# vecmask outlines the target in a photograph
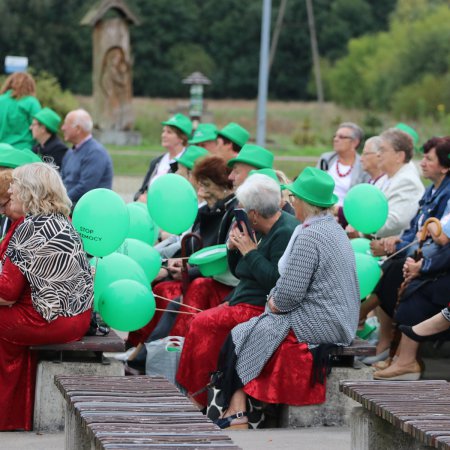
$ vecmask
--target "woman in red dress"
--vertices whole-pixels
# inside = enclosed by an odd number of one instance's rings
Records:
[[[15,169],[9,192],[10,196],[9,207],[14,214],[26,217],[20,222],[16,221],[10,229],[1,247],[0,300],[0,406],[0,430],[32,430],[36,361],[28,346],[69,342],[81,338],[89,327],[93,294],[93,281],[81,241],[68,218],[71,204],[57,170],[46,163],[33,163]]]

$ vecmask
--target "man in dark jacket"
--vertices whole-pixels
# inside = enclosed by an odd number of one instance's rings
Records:
[[[33,116],[33,120],[30,127],[33,137],[38,143],[38,144],[33,147],[33,151],[42,158],[44,162],[53,162],[61,172],[62,160],[68,148],[58,137],[57,134],[61,121],[61,117],[56,112],[49,108],[43,108]]]

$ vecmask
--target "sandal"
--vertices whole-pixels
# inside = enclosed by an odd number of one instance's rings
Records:
[[[234,429],[248,429],[248,423],[247,412],[239,412],[233,415],[215,420],[214,423],[222,429],[227,429],[225,428]]]

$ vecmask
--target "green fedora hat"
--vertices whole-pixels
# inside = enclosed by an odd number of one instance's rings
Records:
[[[186,167],[190,170],[192,170],[197,159],[204,156],[208,154],[208,150],[198,146],[192,145],[187,147],[186,151],[179,157],[175,159],[178,163]]]
[[[40,158],[36,154],[29,150],[23,150],[15,148],[9,144],[4,143],[0,143],[0,167],[4,167],[15,168],[26,164],[38,162],[42,162]]]
[[[202,275],[206,277],[222,274],[228,270],[227,251],[226,244],[219,244],[213,246],[207,247],[200,250],[190,256],[188,262],[192,265],[197,265]]]
[[[222,136],[236,144],[241,147],[242,147],[246,144],[250,137],[250,133],[244,128],[238,124],[233,122],[229,122],[225,127],[218,131],[218,136]]]
[[[394,128],[398,129],[406,133],[413,139],[414,148],[417,152],[418,151],[419,147],[419,136],[416,130],[404,123],[397,123]]]
[[[252,170],[249,172],[249,176],[253,175],[258,174],[264,175],[269,177],[275,181],[279,184],[280,184],[279,180],[274,169],[268,168],[263,168],[265,169]]]
[[[264,148],[253,144],[245,144],[242,148],[237,157],[233,158],[228,161],[228,166],[231,167],[236,163],[243,163],[260,169],[273,168],[273,163],[274,157],[272,153]]]
[[[327,173],[319,169],[311,167],[306,167],[293,183],[284,186],[297,197],[313,205],[321,207],[331,207],[338,201],[338,197],[333,192],[335,187],[335,183],[332,177]]]
[[[211,123],[207,123],[203,124],[199,124],[190,141],[189,139],[189,144],[196,144],[216,140],[218,131],[216,126]]]
[[[56,133],[58,130],[62,119],[55,111],[50,108],[46,107],[35,114],[33,118],[43,125],[52,133]]]
[[[180,130],[189,137],[191,137],[190,136],[192,132],[192,123],[190,119],[186,116],[180,113],[179,113],[177,114],[176,114],[166,121],[162,121],[162,125],[166,125],[174,127],[179,129]]]

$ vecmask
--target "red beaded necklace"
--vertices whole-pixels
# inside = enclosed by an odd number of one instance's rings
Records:
[[[352,164],[346,173],[341,173],[339,169],[339,161],[336,161],[336,170],[339,177],[343,178],[347,176],[351,173],[353,166]]]

